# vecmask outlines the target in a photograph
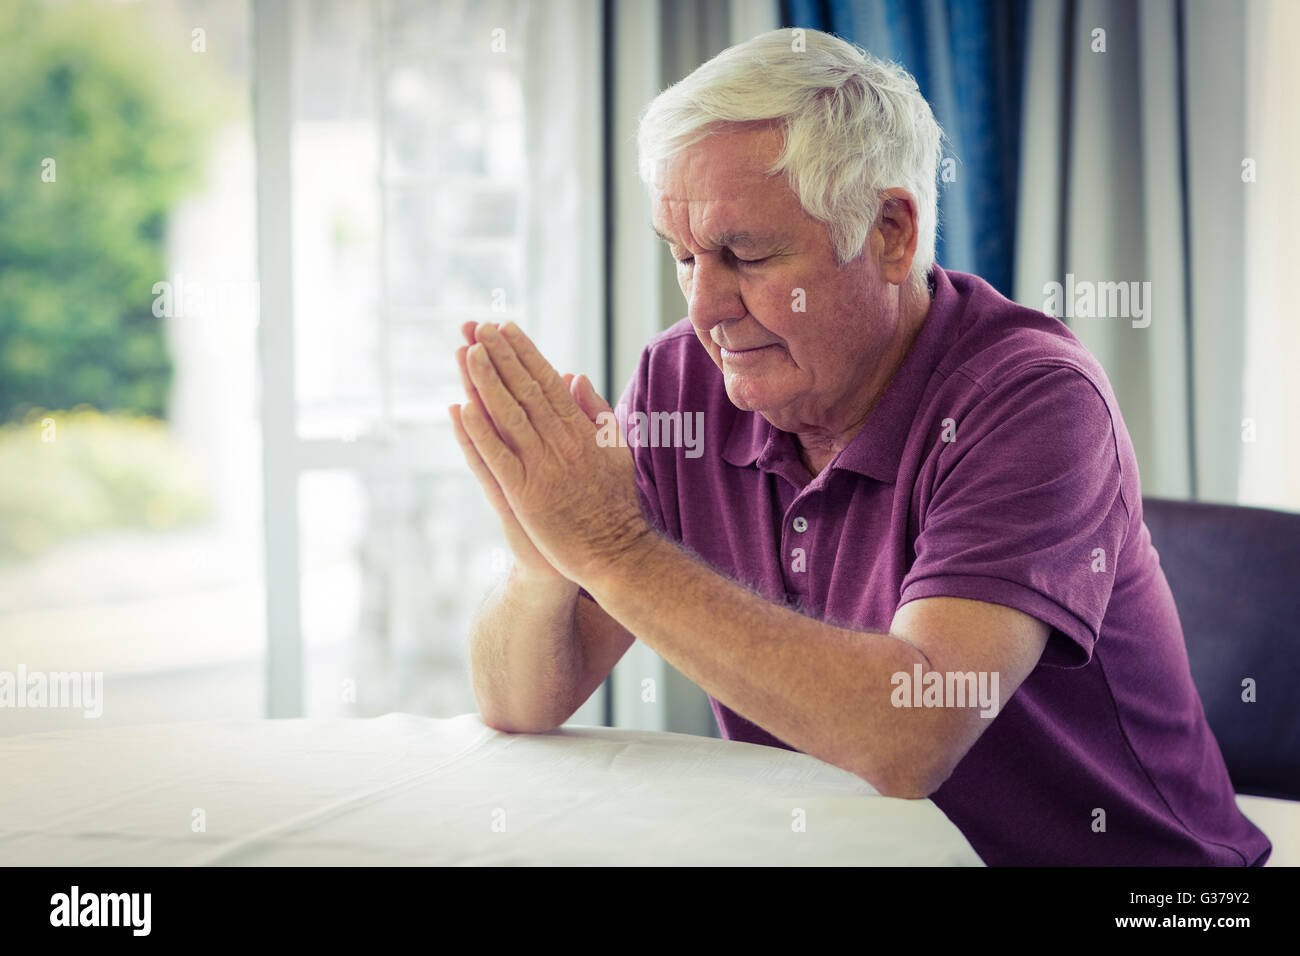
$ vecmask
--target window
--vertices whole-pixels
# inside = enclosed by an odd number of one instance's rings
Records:
[[[476,710],[466,669],[469,619],[508,559],[496,521],[452,438],[445,406],[462,398],[453,356],[464,320],[520,321],[561,371],[584,371],[598,381],[605,363],[600,0],[438,0],[38,2],[0,8],[0,80],[6,88],[0,154],[6,216],[24,214],[0,238],[0,475],[0,671],[103,672],[103,724],[255,716],[365,716],[398,710],[443,717]],[[8,709],[0,734],[86,725],[80,711]],[[93,94],[95,123],[80,121],[72,97]],[[599,694],[579,719],[601,723]],[[68,229],[27,228],[26,222],[70,222]]]
[[[111,724],[258,716],[262,713],[265,635],[258,413],[255,388],[257,309],[254,154],[250,109],[249,4],[156,0],[145,5],[98,2],[11,4],[0,15],[0,82],[16,112],[0,116],[0,160],[7,222],[0,262],[0,352],[14,361],[0,369],[0,389],[11,388],[0,426],[0,671],[102,674],[102,714],[88,722],[81,710],[46,707],[7,708],[0,719],[0,735]],[[25,222],[18,212],[31,205],[43,218]]]
[[[290,301],[289,310],[263,314],[266,462],[272,715],[340,716],[367,716],[397,710],[445,717],[477,709],[468,680],[467,639],[473,611],[509,560],[494,517],[454,442],[445,407],[464,398],[453,358],[463,321],[519,321],[559,368],[598,374],[604,349],[601,295],[581,286],[555,293],[552,257],[587,258],[592,281],[600,281],[600,193],[580,188],[599,179],[599,55],[598,3],[438,2],[299,0],[288,14],[272,3],[258,6],[260,53],[259,173],[266,202],[262,212],[264,302]],[[595,95],[565,102],[527,80],[563,63],[570,82],[586,82]],[[289,183],[291,202],[273,194],[279,182]],[[598,700],[586,719],[599,722]],[[568,310],[555,296],[577,299]]]

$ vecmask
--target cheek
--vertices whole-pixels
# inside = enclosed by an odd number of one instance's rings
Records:
[[[697,339],[717,365],[718,362],[717,358],[714,354],[714,345],[708,333],[695,326],[694,330]]]
[[[772,334],[782,339],[794,363],[801,368],[808,369],[825,365],[827,354],[835,351],[833,328],[827,325],[830,290],[814,276],[789,270],[782,273],[763,277],[752,282],[752,288],[745,293],[747,305],[757,321]]]
[[[837,381],[852,374],[861,361],[861,344],[864,338],[863,308],[870,308],[865,302],[856,308],[851,303],[862,295],[862,290],[845,285],[838,274],[825,275],[792,272],[756,282],[746,302],[756,319],[773,334],[783,339],[794,363],[802,369],[818,371],[818,378]]]
[[[749,312],[766,328],[773,333],[784,337],[787,331],[793,331],[804,325],[809,312],[807,288],[801,284],[798,275],[789,274],[785,275],[766,275],[751,277],[742,284],[742,297]]]

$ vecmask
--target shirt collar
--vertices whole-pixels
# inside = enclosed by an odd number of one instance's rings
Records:
[[[960,298],[944,270],[936,265],[931,272],[934,289],[930,307],[920,332],[861,430],[831,463],[830,467],[848,469],[886,483],[894,483],[911,425],[931,376],[951,344],[952,319]],[[738,412],[732,422],[722,453],[724,460],[738,467],[746,467],[757,462],[761,470],[772,471],[774,463],[796,455],[794,435],[778,430],[757,412]]]

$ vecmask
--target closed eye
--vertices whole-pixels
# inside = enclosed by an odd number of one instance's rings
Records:
[[[747,259],[736,256],[733,254],[731,258],[736,262],[745,265],[754,265],[761,264],[775,257],[769,256],[752,259]],[[688,256],[683,258],[679,258],[674,261],[681,265],[691,265],[694,261],[694,256]]]

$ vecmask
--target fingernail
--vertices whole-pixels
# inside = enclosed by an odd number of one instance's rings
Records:
[[[470,357],[478,364],[486,366],[489,361],[487,353],[484,347],[481,344],[477,344],[470,349]]]

